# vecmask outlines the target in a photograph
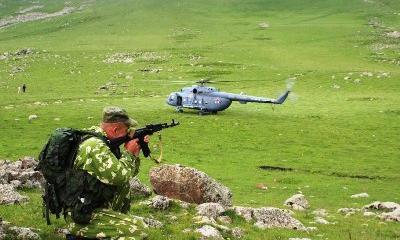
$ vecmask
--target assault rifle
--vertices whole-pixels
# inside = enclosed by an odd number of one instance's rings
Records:
[[[136,139],[140,140],[138,142],[141,147],[144,156],[146,157],[150,156],[151,151],[150,150],[148,145],[149,144],[144,141],[144,137],[147,135],[151,135],[156,132],[158,132],[165,128],[173,127],[178,125],[181,123],[175,121],[173,118],[170,124],[166,123],[152,124],[149,124],[142,128],[136,129],[133,136],[132,137],[128,136],[128,141],[135,139]]]

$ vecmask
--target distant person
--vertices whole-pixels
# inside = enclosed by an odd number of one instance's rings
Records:
[[[27,89],[26,84],[23,84],[22,88],[22,92],[25,93],[26,91],[26,87]]]
[[[20,94],[22,90],[22,87],[20,86],[18,86],[18,94]]]

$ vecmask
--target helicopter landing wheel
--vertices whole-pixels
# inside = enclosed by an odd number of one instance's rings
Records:
[[[201,110],[202,111],[197,112],[199,113],[197,114],[201,116],[207,114],[206,112]]]
[[[212,111],[211,113],[214,115],[216,115],[218,111]]]
[[[176,112],[181,113],[183,113],[183,109],[182,108],[178,108],[177,107]]]

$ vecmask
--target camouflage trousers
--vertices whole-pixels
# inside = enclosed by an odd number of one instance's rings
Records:
[[[108,209],[96,209],[93,214],[92,218],[89,224],[83,225],[77,224],[73,222],[70,218],[67,218],[69,222],[68,229],[72,235],[79,237],[91,239],[123,240],[130,240],[145,239],[147,235],[144,230],[147,226],[140,217],[132,216]]]

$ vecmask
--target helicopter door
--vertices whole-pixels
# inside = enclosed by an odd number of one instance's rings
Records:
[[[181,96],[177,96],[177,106],[182,106],[182,97]]]

